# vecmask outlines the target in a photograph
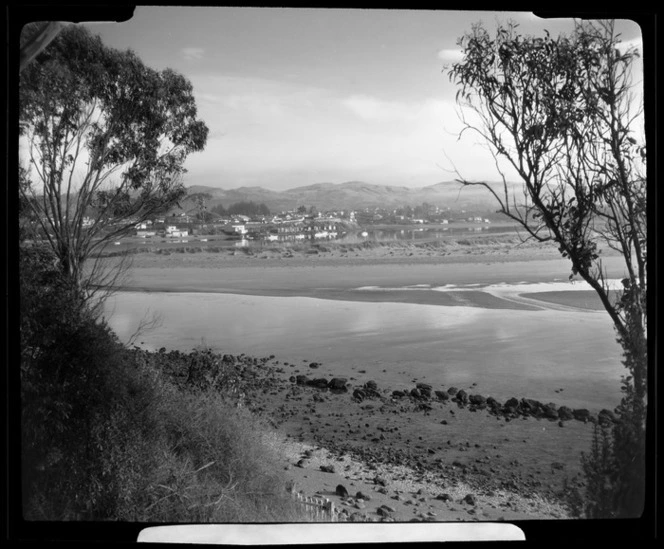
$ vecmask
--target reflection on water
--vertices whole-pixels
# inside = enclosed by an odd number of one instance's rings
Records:
[[[437,227],[433,228],[427,227],[411,227],[400,229],[367,229],[360,231],[353,231],[334,233],[319,233],[313,238],[307,235],[301,234],[270,235],[241,241],[235,244],[237,246],[246,247],[254,245],[264,245],[275,242],[286,245],[312,241],[316,242],[333,241],[346,244],[357,244],[369,241],[382,242],[435,240],[452,235],[459,236],[478,233],[487,234],[502,234],[509,230],[504,227],[487,225],[475,225],[477,226]]]
[[[414,377],[437,386],[478,384],[476,391],[501,399],[523,396],[579,407],[597,408],[614,407],[620,399],[619,382],[623,369],[620,363],[620,352],[607,315],[593,312],[549,310],[491,310],[478,307],[453,307],[399,303],[372,303],[316,299],[304,297],[275,297],[195,293],[143,293],[119,292],[107,302],[111,325],[122,340],[127,340],[148,310],[163,316],[163,325],[137,339],[144,347],[189,350],[203,343],[221,352],[266,356],[273,354],[280,360],[324,362],[327,375],[357,376],[359,370],[366,370],[368,377],[387,387],[408,386]]]

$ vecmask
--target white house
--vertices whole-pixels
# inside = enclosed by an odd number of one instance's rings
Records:
[[[183,237],[188,236],[188,229],[179,229],[175,226],[171,225],[166,227],[166,236],[171,237]]]

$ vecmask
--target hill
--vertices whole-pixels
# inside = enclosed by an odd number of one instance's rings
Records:
[[[275,212],[295,209],[299,206],[314,206],[319,210],[340,210],[374,208],[391,208],[420,205],[424,202],[443,208],[489,211],[494,211],[496,207],[495,202],[486,189],[479,187],[463,187],[455,181],[440,182],[429,186],[417,188],[398,186],[377,185],[359,181],[351,181],[342,183],[320,183],[279,191],[275,191],[259,187],[241,187],[233,189],[224,189],[206,186],[196,185],[188,187],[188,197],[203,192],[209,195],[208,208],[222,203],[226,208],[231,204],[242,201],[250,201],[266,204],[270,210]],[[193,206],[193,199],[185,199],[181,204],[185,211]]]

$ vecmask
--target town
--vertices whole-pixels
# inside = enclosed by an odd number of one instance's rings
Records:
[[[480,230],[492,223],[489,218],[475,214],[467,216],[465,210],[453,211],[449,208],[444,209],[426,204],[414,208],[410,206],[388,210],[383,208],[366,208],[362,210],[340,210],[318,211],[313,207],[308,208],[302,207],[272,215],[262,203],[260,208],[248,207],[246,211],[256,210],[264,213],[250,215],[240,214],[222,215],[212,212],[174,211],[165,216],[136,222],[133,236],[149,239],[154,237],[179,238],[200,235],[224,235],[245,240],[258,240],[283,242],[310,239],[334,239],[347,233],[367,227],[439,225],[443,227],[453,224],[473,225],[469,230]]]

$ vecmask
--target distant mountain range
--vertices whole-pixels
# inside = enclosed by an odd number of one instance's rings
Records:
[[[380,185],[357,181],[341,183],[320,183],[279,191],[275,191],[259,187],[243,187],[232,189],[224,189],[199,185],[193,185],[188,188],[188,198],[181,202],[183,209],[188,210],[193,206],[193,195],[205,193],[213,197],[206,202],[208,208],[221,204],[225,207],[241,201],[251,201],[264,204],[273,212],[293,210],[301,206],[309,207],[314,206],[320,211],[374,208],[393,208],[420,205],[424,202],[443,208],[489,211],[496,211],[496,203],[488,190],[482,187],[463,187],[455,181],[442,182],[429,186],[414,188]]]

